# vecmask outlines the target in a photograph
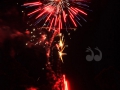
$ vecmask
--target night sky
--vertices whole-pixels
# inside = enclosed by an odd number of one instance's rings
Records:
[[[67,56],[63,56],[64,61],[63,68],[63,73],[65,73],[68,80],[70,84],[70,90],[120,90],[120,71],[119,50],[120,50],[117,46],[119,43],[119,34],[115,34],[115,32],[119,33],[118,32],[120,29],[120,24],[119,26],[120,19],[119,10],[120,4],[118,1],[112,0],[91,0],[90,9],[94,11],[88,12],[87,23],[83,22],[83,26],[81,27],[79,26],[76,31],[71,33],[71,39],[68,39],[66,35],[66,44],[69,45],[65,50],[67,54]],[[45,66],[43,65],[45,57],[43,53],[41,53],[41,50],[31,49],[26,49],[24,43],[28,40],[26,34],[25,35],[25,30],[27,27],[22,10],[24,11],[24,8],[20,6],[26,1],[23,0],[1,0],[0,3],[0,83],[2,83],[0,86],[5,89],[0,89],[1,90],[21,90],[23,89],[10,89],[6,88],[11,85],[16,87],[17,88],[17,86],[26,84],[31,85],[35,85],[35,81],[39,76],[39,74],[43,73],[41,69],[41,68]],[[92,50],[93,50],[95,55],[99,55],[99,52],[94,49],[97,47],[101,50],[103,57],[102,55],[102,60],[98,62],[94,60],[90,62],[86,60],[86,56],[91,53],[87,52],[84,51],[86,51],[89,46]],[[17,60],[13,60],[9,57],[13,55],[17,56],[14,58]],[[33,53],[37,51],[37,54]],[[27,0],[30,1],[35,1],[33,0]]]

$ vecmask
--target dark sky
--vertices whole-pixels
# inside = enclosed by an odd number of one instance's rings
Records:
[[[114,77],[120,78],[119,73],[120,69],[119,54],[119,48],[115,45],[119,44],[119,37],[118,33],[117,35],[114,33],[120,29],[119,21],[120,22],[119,8],[120,4],[118,1],[112,0],[92,0],[91,3],[90,8],[94,11],[89,13],[87,20],[87,23],[83,23],[83,27],[79,27],[76,31],[71,34],[71,40],[65,42],[70,46],[64,50],[67,52],[67,56],[63,57],[65,64],[64,62],[63,68],[63,72],[66,73],[68,79],[70,83],[71,89],[69,90],[114,90],[110,88],[112,85],[117,87],[117,84],[120,84],[119,81],[120,79],[114,79],[116,78]],[[0,25],[1,27],[4,22],[4,25],[9,26],[12,30],[14,29],[19,31],[23,33],[24,32],[25,24],[22,13],[20,12],[24,9],[20,5],[25,1],[23,0],[3,0],[1,1],[0,2]],[[85,52],[88,47],[91,47],[95,54],[99,54],[95,49],[97,46],[102,52],[103,56],[101,61],[97,62],[93,60],[94,61],[88,62],[86,59],[86,55],[91,54]],[[115,84],[110,84],[107,82],[114,82]],[[2,34],[0,34],[2,38],[3,38]],[[114,42],[116,38],[117,42]],[[17,6],[16,2],[17,3],[19,4]],[[104,77],[106,78],[108,79],[104,79]],[[113,89],[115,90],[119,89],[117,88],[118,89]],[[7,33],[3,34],[6,35],[6,34]],[[29,64],[28,67],[30,67]],[[10,34],[12,33],[11,31]],[[34,65],[36,64],[35,62]]]
[[[72,90],[99,90],[99,89],[95,87],[95,77],[103,70],[111,66],[118,70],[120,70],[119,64],[120,66],[119,56],[119,52],[118,54],[119,48],[116,47],[116,46],[119,42],[118,43],[119,39],[118,35],[114,35],[116,34],[114,33],[120,29],[119,23],[120,21],[119,12],[119,8],[120,4],[118,1],[110,0],[93,0],[92,2],[92,6],[93,10],[92,15],[88,20],[88,23],[81,28],[77,29],[78,30],[71,35],[73,35],[71,40],[69,41],[69,45],[68,56],[66,56],[67,59],[65,60],[66,70],[68,73],[68,75],[70,78],[71,87],[73,87]],[[85,52],[89,45],[95,53],[96,54],[98,54],[98,52],[96,52],[94,48],[98,47],[102,52],[103,56],[101,61],[100,62],[96,62],[94,61],[90,62],[86,61],[86,58],[85,58],[88,53]],[[110,89],[102,89],[105,90],[114,90],[109,88]],[[115,41],[116,37],[118,41],[116,43]],[[119,80],[115,81],[113,82],[115,83],[119,81]],[[115,76],[116,78],[116,73]],[[111,75],[110,73],[109,75]],[[109,85],[108,87],[110,87]],[[116,48],[118,49],[115,49]]]

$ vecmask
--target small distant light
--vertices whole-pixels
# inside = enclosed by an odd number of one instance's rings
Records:
[[[41,69],[44,70],[44,68]]]
[[[28,43],[25,44],[28,45]]]
[[[60,34],[59,32],[59,36],[62,36],[61,32]]]
[[[35,31],[35,28],[32,30]]]
[[[18,6],[18,3],[17,4]]]
[[[23,10],[22,13],[24,12]]]
[[[36,37],[34,34],[33,37]]]
[[[29,25],[32,26],[32,24]]]
[[[68,45],[65,46],[68,47]]]
[[[33,33],[32,31],[31,34]]]
[[[70,35],[70,33],[67,34]]]
[[[39,81],[40,77],[38,77],[37,81]]]
[[[47,63],[50,64],[50,62]]]
[[[29,22],[26,23],[29,24]]]
[[[73,30],[76,31],[76,29]]]

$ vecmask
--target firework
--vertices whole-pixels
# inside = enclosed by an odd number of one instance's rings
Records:
[[[42,1],[27,3],[26,3],[22,6],[31,7],[37,8],[31,12],[30,12],[26,15],[30,17],[34,16],[35,17],[35,21],[34,25],[40,24],[39,25],[40,30],[40,34],[38,36],[38,28],[35,32],[35,28],[31,33],[32,37],[31,38],[32,42],[36,40],[34,39],[37,39],[37,41],[35,45],[41,44],[44,45],[41,43],[45,43],[44,48],[45,46],[46,51],[47,63],[46,67],[47,66],[50,66],[51,68],[50,64],[48,64],[50,62],[49,58],[52,50],[53,50],[54,47],[57,48],[59,57],[59,64],[61,65],[60,59],[63,63],[63,59],[62,56],[67,54],[63,52],[66,46],[65,47],[65,42],[64,37],[61,33],[61,30],[64,29],[73,29],[75,30],[79,24],[81,27],[81,25],[80,21],[82,20],[86,22],[87,21],[83,18],[86,16],[87,16],[86,10],[89,10],[86,8],[90,7],[86,4],[86,2],[82,0],[75,1],[77,0],[40,0]],[[61,81],[63,85],[62,90],[68,90],[68,85],[64,74],[62,77],[62,79],[57,79],[59,80],[55,83],[54,88],[58,87],[57,88],[59,89],[52,89],[55,90],[61,90],[59,86],[61,83]],[[58,43],[54,44],[53,45],[54,40],[56,35],[58,35],[60,39],[59,42],[55,41]],[[46,33],[43,29],[46,29],[47,31]],[[59,66],[59,70],[60,68],[62,66]],[[61,74],[60,74],[57,76],[61,76]],[[33,23],[29,25],[33,25]],[[28,45],[27,43],[26,45]]]
[[[85,21],[87,21],[82,17],[87,15],[87,13],[83,10],[89,6],[87,5],[86,5],[84,1],[80,0],[77,1],[73,0],[43,0],[38,2],[25,3],[24,6],[31,7],[35,7],[37,8],[33,11],[27,14],[29,16],[33,16],[33,15],[37,16],[35,18],[36,20],[35,25],[41,22],[44,22],[42,26],[40,27],[48,27],[48,31],[55,30],[59,33],[61,29],[65,28],[63,27],[67,28],[69,27],[70,29],[70,24],[73,23],[74,27],[77,27],[77,24],[81,25],[79,21],[82,19]]]

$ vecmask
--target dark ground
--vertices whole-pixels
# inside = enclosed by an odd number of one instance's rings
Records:
[[[119,33],[118,32],[120,28],[119,21],[120,23],[119,10],[120,4],[118,1],[112,0],[93,0],[91,1],[92,3],[91,7],[93,10],[93,12],[89,13],[88,22],[84,24],[82,28],[80,27],[75,31],[77,32],[72,33],[71,38],[73,38],[65,43],[69,45],[69,46],[65,51],[68,55],[63,57],[65,64],[64,62],[63,72],[65,72],[71,87],[70,90],[120,90],[120,74],[119,47],[116,46],[119,45],[119,34],[115,34],[115,32]],[[22,90],[22,88],[30,86],[38,86],[38,83],[36,83],[37,78],[40,77],[44,77],[45,73],[42,69],[44,66],[45,61],[44,63],[45,58],[44,54],[34,48],[26,48],[24,44],[27,40],[25,36],[25,34],[19,34],[14,31],[16,31],[24,33],[25,27],[26,27],[25,22],[23,19],[23,14],[21,13],[22,9],[20,5],[25,1],[21,0],[1,0],[0,3],[0,85],[1,89],[0,90]],[[86,58],[87,53],[85,52],[88,47],[88,46],[92,48],[93,51],[95,47],[97,47],[102,51],[103,55],[102,60],[98,62],[93,61],[91,62],[86,61],[85,56]],[[13,33],[17,35],[15,37]],[[18,5],[15,3],[19,3]],[[99,52],[95,52],[96,54]],[[46,80],[42,80],[40,81],[44,81]],[[41,82],[44,83],[46,82]]]

